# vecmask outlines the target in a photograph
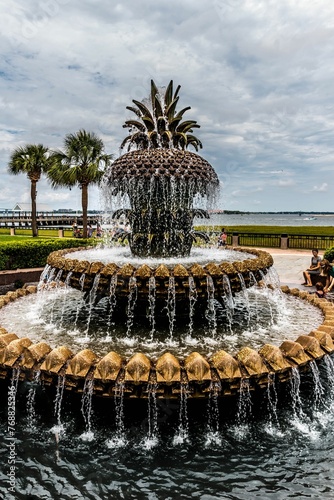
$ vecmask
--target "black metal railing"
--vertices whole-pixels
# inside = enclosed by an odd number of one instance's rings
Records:
[[[289,235],[288,240],[288,244],[289,248],[300,249],[308,249],[317,248],[320,250],[324,250],[333,246],[334,246],[334,236],[303,235]]]
[[[238,245],[243,246],[256,246],[260,247],[281,248],[281,236],[279,235],[268,234],[256,233],[238,233]],[[236,236],[236,234],[233,235]]]

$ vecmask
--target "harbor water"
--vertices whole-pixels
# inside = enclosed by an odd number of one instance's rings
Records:
[[[332,226],[334,229],[334,214],[322,215],[324,214],[301,214],[300,216],[297,214],[281,214],[277,213],[273,214],[248,213],[242,214],[235,214],[215,213],[210,215],[210,219],[195,219],[195,225],[216,225],[228,228],[232,231],[234,226],[253,225],[258,226],[294,226],[307,227],[314,226],[318,227],[325,226]]]

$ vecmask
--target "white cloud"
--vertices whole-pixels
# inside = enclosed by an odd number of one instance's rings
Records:
[[[281,187],[293,186],[295,184],[294,180],[290,178],[291,179],[279,179],[277,183],[275,184]]]
[[[323,183],[319,186],[315,186],[313,187],[313,191],[322,192],[327,192],[329,187],[328,184],[329,183]]]

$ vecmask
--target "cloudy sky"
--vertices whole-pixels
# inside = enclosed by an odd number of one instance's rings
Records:
[[[166,86],[171,79],[181,85],[180,108],[192,106],[184,118],[197,120],[201,127],[196,133],[204,145],[200,152],[214,167],[221,181],[219,208],[234,210],[267,211],[295,210],[312,211],[334,211],[334,1],[327,0],[171,0],[167,2],[148,0],[9,0],[0,4],[0,129],[0,208],[12,208],[17,202],[30,202],[30,185],[25,176],[8,176],[7,171],[8,158],[15,147],[29,143],[41,143],[52,148],[61,147],[65,134],[75,132],[82,128],[95,132],[103,139],[107,152],[120,156],[119,146],[127,132],[121,125],[132,115],[125,107],[134,99],[141,100],[148,96],[151,78],[160,86]],[[51,208],[81,208],[80,189],[54,190],[43,180],[38,183],[38,202]],[[100,208],[100,192],[94,187],[90,192],[89,209]]]

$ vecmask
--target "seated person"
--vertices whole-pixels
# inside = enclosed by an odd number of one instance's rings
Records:
[[[311,275],[320,275],[321,267],[320,268],[321,257],[317,254],[319,253],[318,249],[312,249],[312,255],[310,267],[304,271],[303,270],[304,281],[303,285],[305,286],[312,287]]]
[[[326,283],[324,291],[329,293],[332,289],[334,285],[334,264],[329,262],[327,259],[323,259],[321,263],[321,270],[323,275],[326,276]]]

